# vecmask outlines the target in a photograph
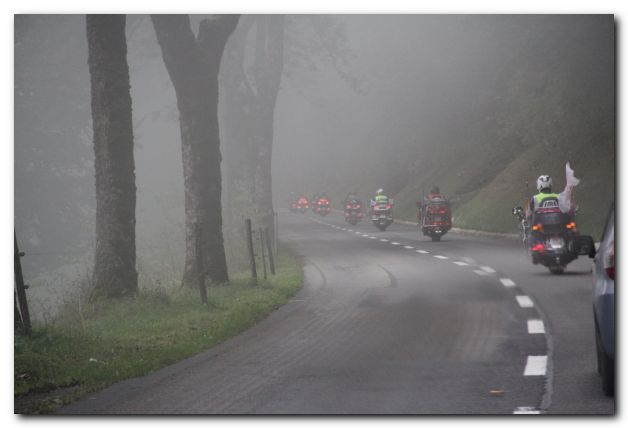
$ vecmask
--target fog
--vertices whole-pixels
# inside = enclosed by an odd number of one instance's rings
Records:
[[[287,16],[284,32],[283,68],[274,113],[272,159],[274,211],[287,207],[290,192],[329,192],[335,202],[352,189],[369,198],[381,186],[394,198],[410,185],[430,186],[440,179],[447,193],[464,201],[470,200],[503,170],[494,165],[507,165],[540,141],[549,149],[570,147],[568,158],[582,159],[595,141],[602,160],[609,164],[612,188],[614,152],[614,25],[612,16],[352,15],[316,16]],[[94,255],[95,206],[90,87],[84,15],[16,15],[15,24],[15,230],[24,256],[24,272],[37,317],[53,316],[56,308],[89,284]],[[137,261],[140,289],[180,284],[185,255],[183,170],[177,102],[149,16],[128,15],[126,27],[133,113],[137,199],[136,219]],[[226,107],[221,85],[220,109],[223,161],[223,187],[234,155],[228,153],[229,135],[225,135]],[[238,271],[236,246],[226,232],[230,270]],[[613,192],[606,177],[590,189]],[[238,212],[225,220],[227,229],[242,220]],[[441,180],[445,174],[459,177],[461,182]],[[522,182],[541,174],[530,167],[530,177],[520,177]],[[224,84],[229,69],[222,68],[220,83]],[[195,32],[202,16],[191,17]],[[223,202],[228,205],[235,194],[226,194]],[[248,41],[249,51],[255,48],[254,38]],[[223,64],[230,51],[227,43]]]

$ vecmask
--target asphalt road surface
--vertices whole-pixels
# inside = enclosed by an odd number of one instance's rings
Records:
[[[292,300],[253,328],[203,353],[142,378],[127,380],[61,409],[60,413],[73,414],[498,414],[529,413],[568,414],[614,414],[615,400],[604,396],[596,370],[595,347],[591,301],[591,259],[581,258],[569,265],[565,274],[557,277],[541,267],[532,265],[517,242],[449,233],[437,244],[418,234],[414,226],[395,224],[382,233],[366,222],[350,227],[335,212],[325,218],[280,212],[280,238],[304,260],[305,286]]]

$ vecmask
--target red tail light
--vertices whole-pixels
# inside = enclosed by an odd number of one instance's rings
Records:
[[[541,231],[542,233],[543,229],[543,225],[541,224],[536,224],[532,226],[532,230],[537,231]]]
[[[544,252],[544,248],[543,244],[536,244],[532,249],[533,252]]]
[[[392,207],[392,205],[388,204],[387,206],[386,204],[386,209],[391,209]]]
[[[566,228],[571,230],[571,229],[575,230],[576,226],[576,223],[572,221],[573,222],[570,222],[566,224]]]

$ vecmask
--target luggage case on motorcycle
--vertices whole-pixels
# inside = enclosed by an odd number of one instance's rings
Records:
[[[596,251],[593,239],[591,236],[585,235],[580,235],[572,237],[570,248],[571,252],[578,255],[587,255],[591,258],[595,257]]]

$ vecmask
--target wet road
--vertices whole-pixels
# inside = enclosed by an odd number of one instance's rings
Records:
[[[115,414],[498,414],[527,413],[574,414],[613,414],[614,400],[603,395],[596,367],[590,291],[591,287],[590,260],[582,258],[570,265],[564,276],[551,275],[546,269],[532,265],[516,242],[448,233],[439,244],[417,235],[416,228],[396,223],[383,233],[368,223],[348,227],[335,212],[326,218],[280,212],[280,238],[302,258],[306,277],[304,287],[291,301],[250,330],[210,350],[145,377],[122,382],[62,409],[60,413]]]

